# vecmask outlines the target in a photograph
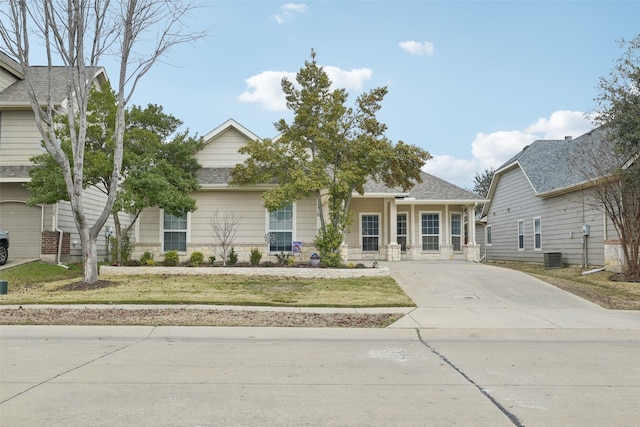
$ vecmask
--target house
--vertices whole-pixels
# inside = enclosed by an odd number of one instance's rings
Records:
[[[536,140],[496,170],[488,194],[489,203],[484,206],[482,216],[485,232],[482,241],[482,256],[489,260],[519,261],[543,263],[548,266],[566,264],[584,266],[606,266],[613,271],[620,268],[621,258],[616,246],[617,232],[594,196],[594,189],[578,165],[588,165],[588,160],[585,156],[603,143],[604,132],[601,127],[574,139],[568,137],[563,140]]]
[[[258,140],[258,136],[231,118],[204,136],[207,146],[196,155],[203,168],[199,173],[200,189],[191,195],[197,200],[197,210],[177,218],[157,208],[148,208],[141,215],[135,226],[136,249],[133,258],[148,252],[160,259],[167,250],[177,250],[184,261],[193,251],[201,251],[207,256],[213,254],[216,247],[211,218],[217,212],[218,218],[226,216],[239,224],[238,231],[233,240],[233,246],[241,261],[248,261],[251,249],[257,248],[269,258],[282,252],[296,254],[306,261],[315,250],[313,242],[320,227],[315,198],[304,198],[276,212],[266,212],[261,195],[269,185],[233,187],[229,185],[229,174],[231,169],[246,158],[237,151],[250,140]],[[405,192],[373,182],[366,184],[364,195],[354,195],[350,205],[354,221],[347,231],[342,250],[343,260],[351,261],[372,260],[473,260],[479,257],[479,248],[471,237],[475,235],[474,207],[485,202],[483,198],[423,172],[424,182]]]
[[[25,184],[31,181],[28,172],[33,165],[29,159],[44,152],[41,146],[41,137],[35,123],[35,117],[29,102],[24,75],[19,64],[0,50],[0,227],[9,230],[12,238],[9,259],[23,258],[38,259],[48,262],[80,261],[82,257],[78,234],[68,201],[49,205],[28,206],[27,201],[30,194]],[[53,67],[51,71],[52,97],[54,104],[59,107],[66,102],[66,67]],[[83,195],[85,212],[90,220],[96,219],[104,204],[104,195],[96,189],[87,189]],[[31,66],[30,70],[34,79],[34,85],[40,99],[46,99],[48,88],[48,67]],[[106,236],[102,232],[98,243],[100,260],[107,256]],[[98,85],[108,81],[104,69],[95,69],[94,79]],[[114,226],[111,219],[107,227]]]

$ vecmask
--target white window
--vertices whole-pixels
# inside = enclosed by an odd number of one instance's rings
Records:
[[[407,213],[399,213],[397,216],[397,240],[398,244],[400,244],[402,252],[406,252],[407,242]]]
[[[523,220],[519,220],[517,225],[518,233],[518,250],[524,250],[525,246],[525,243],[524,238],[525,240],[524,231],[524,222]]]
[[[379,214],[362,214],[361,219],[361,233],[362,251],[378,251],[380,230],[379,223]]]
[[[493,226],[489,225],[486,228],[486,243],[487,245],[491,245],[492,243],[492,227]]]
[[[177,217],[166,212],[164,212],[163,225],[163,251],[165,252],[173,250],[180,252],[186,252],[187,240],[187,213],[180,217]]]
[[[541,219],[542,218],[538,217],[533,219],[534,237],[534,250],[541,250]]]
[[[461,251],[462,229],[462,215],[459,213],[451,213],[451,240],[454,251],[459,252]]]
[[[437,213],[421,213],[421,227],[422,249],[424,251],[440,251],[440,214],[436,212]]]
[[[269,252],[291,252],[292,250],[294,220],[293,207],[294,206],[290,205],[276,211],[268,212],[268,222]]]

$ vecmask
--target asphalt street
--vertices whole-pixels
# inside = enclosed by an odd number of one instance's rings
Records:
[[[452,426],[638,426],[640,418],[640,311],[622,312],[606,310],[521,273],[473,263],[390,263],[391,273],[419,306],[387,329],[239,328],[180,327],[104,327],[0,326],[0,426]]]

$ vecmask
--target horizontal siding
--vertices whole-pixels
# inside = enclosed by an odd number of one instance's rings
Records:
[[[233,128],[230,128],[218,135],[214,139],[207,141],[207,145],[196,156],[200,164],[205,168],[220,167],[232,167],[239,163],[243,162],[247,157],[238,153],[238,149],[245,145],[248,141],[245,136]]]
[[[13,84],[17,79],[14,75],[2,68],[0,68],[0,92],[2,91]]]
[[[191,213],[188,226],[190,235],[188,244],[198,246],[212,245],[215,241],[211,220],[217,210],[220,220],[225,214],[234,215],[240,225],[234,241],[237,245],[254,245],[260,247],[266,246],[265,237],[267,230],[267,214],[263,204],[262,192],[254,191],[199,191],[192,194],[197,201],[197,210]],[[301,241],[307,246],[312,244],[315,238],[317,229],[317,222],[314,198],[306,198],[295,203],[295,220],[294,241]],[[139,243],[147,245],[159,244],[162,240],[161,211],[157,208],[150,208],[145,210],[139,219],[138,230]]]
[[[545,252],[562,252],[563,263],[581,265],[586,261],[589,265],[604,265],[604,246],[605,218],[601,210],[597,208],[589,192],[578,191],[546,199],[536,197],[520,168],[515,168],[502,174],[499,178],[487,217],[487,224],[492,226],[492,244],[487,247],[487,259],[535,262],[543,263]],[[534,249],[534,220],[537,216],[541,220],[541,250]],[[518,233],[517,229],[519,219],[524,222],[525,250],[518,250]],[[585,223],[590,225],[591,235],[585,240],[582,235],[582,227]]]
[[[32,111],[2,111],[0,119],[0,165],[32,165],[30,158],[45,152],[41,147],[41,142],[42,138],[34,123],[34,116]]]
[[[82,249],[80,243],[80,237],[74,219],[71,207],[69,202],[64,201],[59,203],[59,210],[58,227],[66,232],[71,232],[71,256],[73,260],[79,260],[82,256]],[[93,226],[103,210],[106,202],[106,196],[101,192],[95,188],[88,188],[83,193],[83,209],[89,226]],[[107,258],[107,240],[104,231],[107,226],[114,228],[113,218],[111,214],[102,230],[98,235],[97,245],[98,251],[98,259],[103,260]],[[130,224],[130,216],[126,214],[120,214],[121,224],[123,228]],[[74,245],[74,241],[79,243]]]

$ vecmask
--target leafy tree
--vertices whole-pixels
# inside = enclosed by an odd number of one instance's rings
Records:
[[[315,195],[321,227],[315,243],[325,262],[336,265],[340,262],[339,249],[344,232],[350,221],[349,206],[354,191],[363,195],[365,182],[370,179],[382,182],[391,187],[400,187],[406,190],[421,181],[421,168],[431,155],[423,149],[400,141],[394,145],[385,135],[386,125],[377,121],[376,114],[387,91],[386,87],[376,88],[357,97],[354,108],[346,106],[348,95],[344,89],[331,89],[331,82],[325,71],[316,62],[316,54],[312,49],[310,61],[306,61],[296,76],[297,86],[286,78],[281,81],[288,108],[294,112],[294,121],[288,124],[283,118],[274,125],[280,134],[278,138],[250,142],[239,151],[249,156],[245,162],[234,167],[231,173],[233,185],[277,182],[275,186],[263,194],[265,207],[272,212],[308,195]],[[323,202],[326,198],[329,218],[325,218]]]
[[[636,279],[640,278],[640,195],[640,167],[637,161],[640,150],[640,35],[637,35],[633,40],[621,40],[620,45],[627,48],[616,62],[608,77],[601,77],[599,83],[599,93],[596,98],[595,119],[602,126],[605,134],[604,145],[599,146],[600,151],[589,153],[592,161],[585,165],[581,170],[594,186],[596,197],[613,223],[619,236],[626,264],[626,274],[629,278]]]
[[[174,215],[180,216],[196,209],[196,201],[188,195],[199,188],[195,173],[201,168],[194,156],[205,145],[201,138],[189,137],[187,132],[174,134],[182,124],[180,120],[163,112],[163,107],[151,104],[144,109],[136,105],[125,111],[126,127],[124,137],[124,154],[122,164],[122,181],[119,187],[112,212],[116,234],[116,263],[122,263],[123,236],[127,235],[142,210],[151,206],[157,206]],[[91,113],[88,117],[86,149],[84,156],[84,187],[93,186],[108,196],[112,188],[113,168],[113,139],[116,111],[115,94],[107,87],[102,90],[92,90],[88,106]],[[64,179],[60,166],[48,152],[32,158],[36,166],[30,170],[31,181],[28,185],[31,195],[28,203],[54,203],[60,200],[70,200],[63,184]],[[58,137],[67,156],[71,155],[69,136],[69,124],[65,115],[58,119]],[[134,219],[129,226],[123,229],[118,215],[119,211],[134,215]]]
[[[472,191],[476,194],[484,198],[488,196],[490,185],[492,181],[495,171],[492,167],[488,169],[486,169],[481,173],[477,173],[474,178],[474,186]]]
[[[60,166],[73,215],[82,245],[84,270],[83,281],[94,284],[98,280],[97,237],[113,209],[121,173],[125,127],[125,107],[132,95],[138,82],[171,47],[201,38],[204,33],[186,32],[185,18],[194,7],[190,2],[158,0],[77,0],[73,1],[43,0],[39,1],[11,0],[0,12],[4,16],[0,23],[0,39],[3,48],[15,58],[21,66],[36,124],[46,149]],[[103,56],[113,52],[119,66],[117,84],[115,89],[117,101],[113,137],[112,175],[107,199],[97,219],[93,222],[85,215],[83,191],[86,186],[84,176],[84,157],[87,147],[88,106],[90,90],[96,85],[95,77]],[[35,40],[41,41],[45,49],[48,67],[53,67],[57,61],[67,66],[65,82],[52,81],[52,73],[48,74],[48,83],[40,86],[32,74],[30,46],[35,44]],[[69,124],[68,144],[58,138],[55,117],[66,116]],[[66,103],[57,106],[52,90],[63,86],[66,90]],[[45,87],[44,93],[36,91],[36,87]]]

